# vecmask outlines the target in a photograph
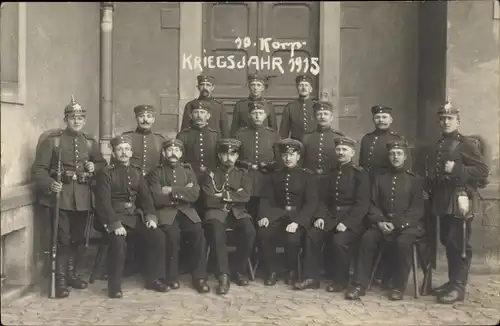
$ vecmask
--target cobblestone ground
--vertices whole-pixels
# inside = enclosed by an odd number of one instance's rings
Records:
[[[465,302],[449,306],[436,304],[433,297],[422,297],[414,300],[410,284],[404,302],[390,302],[382,292],[375,290],[358,302],[345,301],[341,294],[332,294],[322,290],[309,290],[298,292],[291,290],[281,282],[274,287],[264,287],[260,278],[244,289],[233,284],[229,294],[223,297],[217,296],[214,292],[204,295],[199,295],[189,286],[188,277],[184,277],[181,289],[162,294],[143,289],[141,279],[133,277],[126,279],[123,286],[124,298],[120,300],[108,298],[105,291],[106,285],[105,281],[97,281],[86,290],[80,291],[73,290],[69,298],[64,300],[51,300],[36,291],[3,307],[1,315],[3,325],[138,325],[154,324],[172,326],[183,325],[331,325],[335,324],[344,325],[457,325],[461,324],[492,325],[497,324],[500,318],[500,277],[496,275],[471,276],[471,284],[468,288],[468,294]],[[439,284],[444,281],[444,273],[439,273],[435,276],[434,283]],[[210,284],[215,286],[215,280],[211,279]]]

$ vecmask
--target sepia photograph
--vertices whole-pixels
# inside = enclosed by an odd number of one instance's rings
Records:
[[[419,1],[25,2],[5,1],[0,4],[1,224],[1,325],[323,326],[338,325],[494,325],[500,324],[500,0]]]

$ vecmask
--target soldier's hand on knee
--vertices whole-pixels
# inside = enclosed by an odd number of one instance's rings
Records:
[[[52,192],[57,193],[62,191],[62,188],[63,186],[61,182],[53,181],[51,185],[51,188],[50,188]]]
[[[314,227],[315,227],[322,230],[324,229],[324,220],[322,218],[318,218],[314,223]]]
[[[444,168],[447,173],[452,173],[455,163],[454,161],[446,161]]]
[[[152,220],[148,220],[147,222],[146,220],[146,227],[149,228],[155,229],[157,228],[157,224],[156,222]]]
[[[122,226],[118,228],[114,231],[115,235],[120,236],[126,236],[126,229]]]
[[[392,232],[395,228],[394,224],[391,222],[387,222],[386,225],[388,229],[388,232]]]
[[[286,232],[293,233],[295,233],[298,227],[298,224],[295,222],[291,222],[293,223],[288,224],[286,228]]]
[[[93,162],[87,161],[86,161],[84,165],[85,169],[90,173],[94,172],[95,170],[95,166]]]
[[[195,185],[191,182],[189,183],[184,187],[191,188]]]
[[[261,219],[258,222],[258,226],[261,227],[267,227],[269,224],[269,219],[265,217]]]
[[[167,195],[171,193],[172,191],[172,187],[167,186],[163,186],[165,187],[162,187],[162,193]]]
[[[348,229],[347,228],[343,223],[338,223],[336,227],[336,230],[339,232],[344,232]]]
[[[387,233],[389,232],[389,229],[387,225],[387,222],[385,222],[381,221],[383,222],[378,222],[377,224],[379,228],[382,232]]]

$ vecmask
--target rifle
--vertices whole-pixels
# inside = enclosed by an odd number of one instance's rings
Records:
[[[434,226],[435,234],[433,237],[428,237],[429,242],[428,240],[426,260],[423,272],[424,272],[424,278],[422,284],[421,291],[420,289],[421,295],[425,296],[432,291],[432,269],[436,269],[437,265],[437,248],[439,241],[439,225],[440,223],[439,216],[435,216],[435,228]],[[432,220],[432,197],[431,192],[432,186],[432,182],[430,178],[428,162],[428,155],[426,155],[425,160],[425,176],[427,184],[427,189],[428,197],[425,203],[424,213],[426,217],[426,228],[428,231],[431,227],[432,223],[430,223]]]
[[[56,298],[56,282],[57,248],[58,228],[59,222],[60,192],[55,193],[55,194],[55,202],[53,208],[53,219],[51,245],[51,266],[50,289],[49,298]],[[56,176],[56,182],[61,183],[62,173],[62,168],[61,157],[62,151],[60,147],[58,147],[58,154]]]

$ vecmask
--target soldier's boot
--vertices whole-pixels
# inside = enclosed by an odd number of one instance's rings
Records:
[[[363,286],[359,285],[354,285],[346,290],[345,294],[345,298],[348,300],[360,300],[360,297],[365,295],[367,293],[366,292]]]
[[[294,283],[293,288],[295,290],[315,289],[321,288],[320,287],[320,281],[316,279],[310,278],[305,278],[304,280],[300,281]]]
[[[450,290],[446,292],[443,293],[437,297],[437,301],[440,303],[445,304],[452,304],[456,302],[460,302],[464,301],[465,297],[465,285],[463,282],[459,282],[457,281],[456,283],[452,285]]]
[[[433,296],[440,296],[450,291],[453,286],[452,285],[450,282],[447,282],[443,284],[431,290],[433,291],[431,292]]]
[[[216,288],[216,290],[217,294],[222,295],[224,295],[228,293],[230,286],[230,282],[229,275],[227,274],[221,274],[218,279],[219,283]]]
[[[298,281],[297,273],[295,271],[291,270],[292,271],[288,271],[285,277],[285,284],[289,285],[293,285],[294,283],[294,282]]]
[[[68,287],[67,284],[67,261],[66,257],[59,257],[59,261],[57,263],[56,279],[55,290],[56,298],[64,298],[68,297],[70,292]]]
[[[76,260],[75,255],[70,255],[68,259],[68,267],[67,282],[68,286],[73,288],[76,289],[85,289],[88,287],[88,283],[77,276],[76,271]]]

